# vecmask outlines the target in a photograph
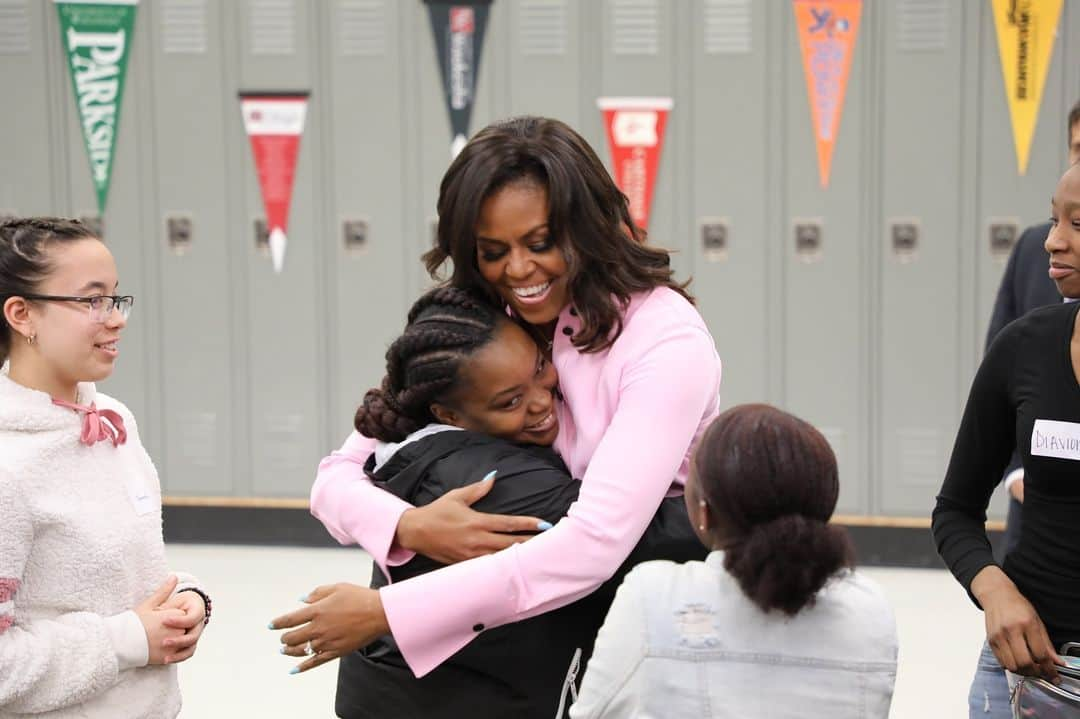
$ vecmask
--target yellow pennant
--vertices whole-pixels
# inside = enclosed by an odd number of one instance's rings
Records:
[[[1064,0],[991,0],[1007,99],[1012,122],[1019,174],[1024,175],[1028,166],[1029,154],[1062,7]]]

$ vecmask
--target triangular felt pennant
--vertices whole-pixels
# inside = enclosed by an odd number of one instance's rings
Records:
[[[1012,123],[1019,175],[1026,174],[1031,144],[1037,121],[1054,42],[1063,4],[1062,0],[991,0],[1007,100]]]
[[[451,158],[456,157],[467,141],[472,108],[474,103],[476,84],[488,15],[490,0],[475,0],[471,2],[453,2],[449,0],[425,0],[428,6],[436,49],[451,126]]]
[[[598,98],[597,104],[603,113],[609,144],[614,178],[621,191],[627,196],[631,218],[641,228],[647,230],[652,199],[668,114],[674,105],[671,98],[612,98]]]
[[[244,125],[252,146],[265,209],[271,256],[275,272],[280,273],[283,267],[289,211],[300,138],[303,132],[308,98],[308,93],[240,93]]]
[[[70,70],[80,122],[89,160],[99,213],[104,215],[110,183],[115,143],[118,130],[126,70],[133,36],[137,0],[56,0],[63,46]]]
[[[816,141],[821,187],[828,187],[832,157],[841,118],[853,51],[857,36],[861,12],[862,0],[794,0],[794,8]]]

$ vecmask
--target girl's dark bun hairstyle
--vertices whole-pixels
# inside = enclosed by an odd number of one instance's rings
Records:
[[[693,458],[697,486],[728,540],[723,563],[749,598],[764,611],[779,610],[791,616],[814,602],[814,597],[837,571],[854,566],[854,551],[845,529],[828,523],[840,494],[836,458],[825,437],[808,423],[771,406],[758,404],[737,406],[720,415],[706,431]]]
[[[500,321],[507,321],[497,308],[467,291],[450,287],[441,287],[424,294],[411,308],[404,333],[392,343],[386,354],[387,372],[380,386],[369,390],[355,414],[354,426],[362,435],[388,442],[399,442],[418,429],[436,421],[430,410],[431,404],[441,399],[457,386],[461,362],[492,340]]]

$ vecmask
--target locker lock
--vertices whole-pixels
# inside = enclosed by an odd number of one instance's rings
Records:
[[[177,255],[184,255],[190,250],[192,238],[192,218],[187,215],[171,215],[166,218],[167,241],[170,250]]]
[[[103,218],[99,215],[92,215],[88,214],[79,216],[79,221],[87,227],[93,235],[103,242],[105,241],[104,232],[104,223]]]
[[[351,219],[342,221],[343,243],[345,251],[350,254],[356,254],[361,253],[366,250],[367,246],[369,231],[369,225],[367,221],[362,219]]]
[[[253,224],[254,232],[255,250],[262,255],[269,256],[270,252],[269,245],[269,231],[266,219],[259,218],[254,220]]]
[[[918,218],[897,218],[889,221],[889,232],[892,249],[895,258],[902,263],[912,262],[916,257],[920,234],[920,226]]]
[[[727,257],[729,238],[729,222],[727,218],[717,218],[702,218],[700,222],[702,247],[705,258],[711,262],[724,261]]]
[[[1009,255],[1019,236],[1019,222],[1017,218],[991,218],[989,222],[989,247],[992,258],[1003,263]]]
[[[796,219],[793,224],[794,228],[795,254],[800,260],[807,263],[820,261],[823,253],[823,227],[820,219]]]

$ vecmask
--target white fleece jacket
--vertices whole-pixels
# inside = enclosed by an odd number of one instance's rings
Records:
[[[80,384],[78,403],[120,412],[129,437],[119,448],[105,440],[88,447],[79,442],[83,415],[52,404],[49,395],[20,386],[7,377],[6,367],[0,370],[0,719],[19,717],[140,718],[174,718],[181,704],[175,666],[148,666],[148,642],[143,626],[132,610],[167,578],[161,519],[161,493],[157,473],[139,438],[134,417],[122,403],[95,391],[93,384]],[[182,582],[194,581],[189,575],[180,575]]]

